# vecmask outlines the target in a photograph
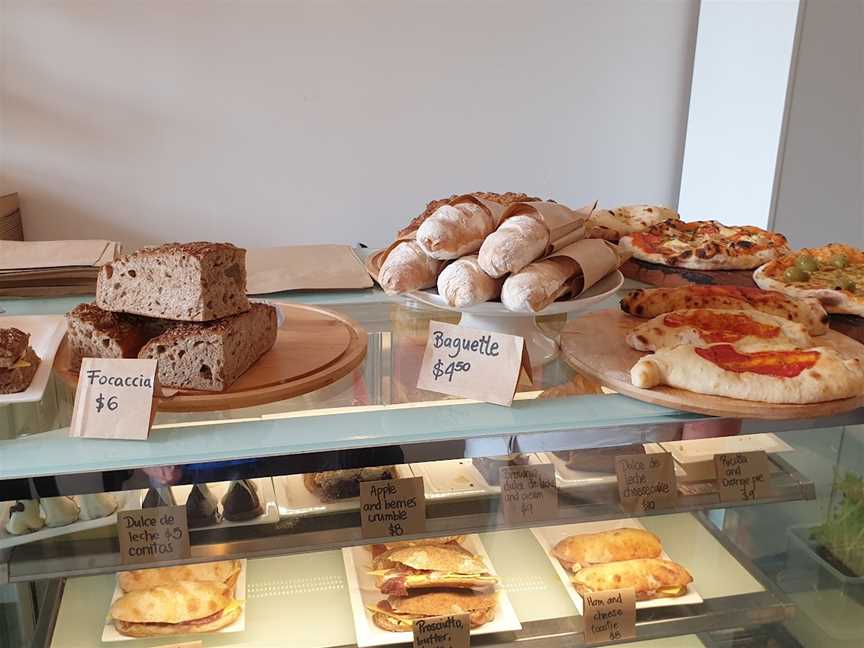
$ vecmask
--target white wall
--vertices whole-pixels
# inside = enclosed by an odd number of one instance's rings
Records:
[[[806,4],[795,78],[789,111],[787,135],[780,179],[775,229],[787,235],[794,247],[799,247],[837,241],[864,246],[864,44],[864,3],[857,0],[808,0]]]
[[[249,245],[330,241],[381,243],[433,198],[474,189],[524,191],[579,204],[598,197],[606,205],[637,201],[676,204],[697,16],[697,1],[484,1],[336,0],[276,1],[151,0],[147,2],[6,0],[0,3],[0,100],[0,189],[21,191],[27,238],[114,237],[132,244],[169,239],[217,239]]]

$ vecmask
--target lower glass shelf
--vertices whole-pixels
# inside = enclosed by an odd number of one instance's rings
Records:
[[[672,514],[643,519],[644,525],[663,539],[665,551],[689,570],[704,602],[694,606],[676,606],[640,610],[637,616],[637,638],[658,640],[639,647],[680,648],[705,646],[695,635],[703,632],[783,621],[791,616],[791,604],[724,540],[703,517],[689,514]],[[249,560],[247,577],[246,628],[241,634],[201,636],[204,646],[240,645],[254,647],[330,648],[356,645],[346,576],[340,551],[324,551],[308,554]],[[536,648],[582,646],[581,620],[544,552],[528,529],[481,533],[483,543],[523,626],[522,632],[472,637],[472,646],[508,645],[515,641]],[[114,586],[114,575],[101,575],[67,579],[49,645],[53,648],[76,648],[98,645]],[[136,641],[135,647],[148,648],[166,644],[166,637]]]

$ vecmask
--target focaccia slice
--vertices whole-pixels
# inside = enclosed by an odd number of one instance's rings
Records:
[[[825,347],[803,349],[781,348],[762,351],[745,352],[739,351],[729,344],[717,344],[705,347],[685,345],[660,350],[639,360],[631,369],[631,383],[638,388],[651,388],[662,384],[700,393],[761,402],[789,404],[817,403],[856,396],[864,392],[864,370],[859,358],[845,359],[834,349]]]
[[[678,213],[666,207],[657,205],[638,204],[623,206],[613,209],[596,209],[589,218],[586,227],[586,238],[599,238],[617,243],[622,236],[640,231],[669,219],[680,219]]]
[[[779,292],[750,287],[693,285],[673,288],[640,289],[630,292],[620,303],[621,309],[628,314],[648,319],[677,310],[699,308],[730,309],[738,310],[752,309],[802,324],[811,335],[822,335],[828,331],[828,315],[818,300],[789,297]]]
[[[703,345],[721,343],[732,344],[737,350],[754,350],[771,345],[780,345],[801,348],[812,346],[812,339],[801,324],[753,310],[726,310],[705,308],[674,311],[654,318],[633,328],[626,336],[627,344],[638,351],[654,351],[683,344]]]

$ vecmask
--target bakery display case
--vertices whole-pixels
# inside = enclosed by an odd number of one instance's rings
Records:
[[[510,408],[417,388],[430,321],[456,323],[461,315],[417,300],[375,290],[270,294],[271,304],[317,307],[353,323],[365,336],[365,353],[354,367],[305,393],[247,406],[157,411],[147,441],[70,437],[75,388],[56,371],[48,376],[41,399],[0,405],[0,633],[5,645],[80,648],[125,640],[143,648],[200,640],[203,646],[355,647],[409,643],[414,620],[458,610],[469,615],[472,646],[590,646],[583,622],[583,596],[621,582],[635,591],[635,638],[593,643],[673,648],[696,647],[862,645],[861,585],[850,571],[860,560],[861,481],[864,449],[860,409],[771,421],[757,416],[715,417],[628,398],[576,371],[566,352],[532,368],[532,382],[522,375]],[[215,606],[205,633],[200,619],[169,634],[153,629],[190,622],[176,612],[144,621],[122,616],[136,591],[123,571],[173,566],[219,574],[194,577]],[[140,548],[134,565],[122,557],[117,514],[160,506],[184,507],[188,528],[189,556],[165,558]],[[365,482],[420,478],[425,513],[422,529],[372,535],[362,527],[361,491]],[[669,457],[676,495],[652,507],[626,506],[616,457]],[[735,499],[720,492],[715,454],[764,452],[761,486]],[[507,511],[500,477],[530,467],[544,467],[550,477],[533,513]],[[85,297],[4,299],[5,316],[55,318],[73,310]],[[536,317],[545,337],[556,340],[569,321],[614,307],[636,284],[630,282],[578,311]],[[161,572],[169,589],[193,577]],[[396,541],[420,544],[425,563],[418,562],[416,547],[386,547]],[[540,500],[554,492],[554,507],[542,508]]]

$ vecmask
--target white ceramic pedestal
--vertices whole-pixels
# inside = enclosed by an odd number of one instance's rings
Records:
[[[534,316],[530,315],[520,316],[504,316],[484,315],[467,312],[462,312],[459,325],[465,327],[508,334],[523,337],[532,366],[541,366],[551,361],[557,357],[559,350],[557,339],[547,336],[539,327]]]

